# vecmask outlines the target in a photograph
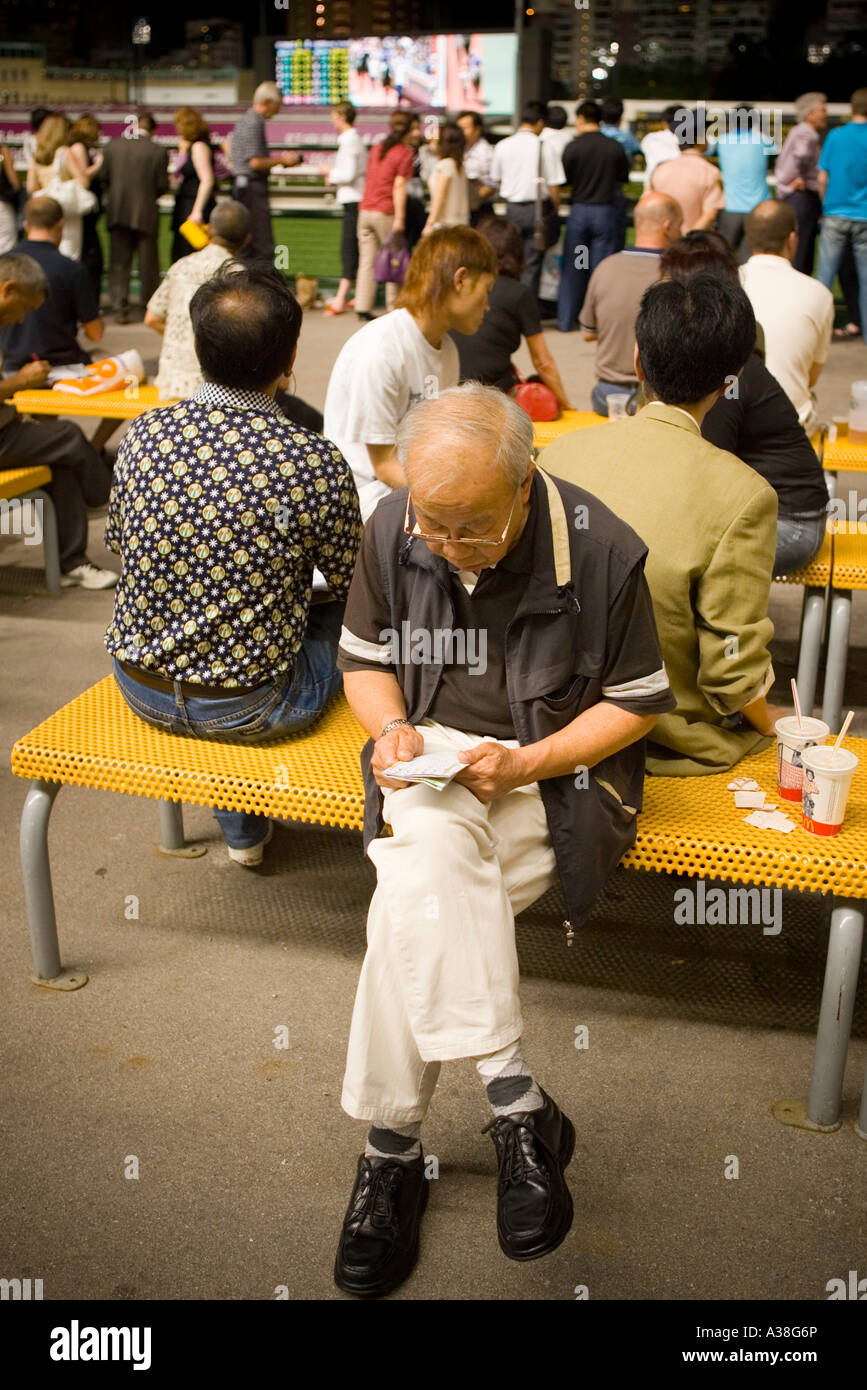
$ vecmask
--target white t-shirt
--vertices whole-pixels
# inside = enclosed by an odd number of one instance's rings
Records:
[[[407,309],[398,309],[370,322],[346,341],[332,369],[325,402],[323,435],[338,446],[352,469],[359,495],[362,519],[366,520],[390,488],[376,477],[366,445],[394,444],[398,425],[413,403],[459,384],[459,359],[456,345],[447,333],[439,350],[431,346]]]
[[[329,180],[329,185],[336,190],[336,201],[343,204],[360,200],[364,191],[368,152],[360,135],[353,127],[341,132],[338,140],[337,155]]]
[[[741,282],[752,304],[756,318],[764,330],[766,367],[779,383],[795,407],[801,423],[809,434],[819,421],[809,382],[812,364],[825,362],[828,356],[834,319],[834,304],[831,292],[817,280],[796,270],[786,258],[772,254],[755,254],[740,269]]]
[[[566,180],[561,158],[551,141],[542,141],[530,130],[520,130],[496,145],[492,158],[491,181],[498,186],[501,198],[508,202],[535,202],[539,172],[539,153],[541,148],[541,176],[545,183],[553,187],[565,184]],[[547,190],[543,188],[543,197],[547,197]]]

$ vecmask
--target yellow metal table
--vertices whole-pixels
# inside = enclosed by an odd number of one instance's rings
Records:
[[[44,389],[18,391],[10,398],[19,414],[62,416],[78,416],[84,418],[103,418],[123,420],[133,419],[153,407],[174,403],[159,398],[157,387],[149,385],[139,385],[87,397]]]

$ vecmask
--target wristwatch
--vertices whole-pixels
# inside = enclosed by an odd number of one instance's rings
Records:
[[[413,729],[414,727],[410,721],[405,718],[397,718],[387,722],[382,729],[379,738],[382,738],[392,730],[397,727],[404,726]]]

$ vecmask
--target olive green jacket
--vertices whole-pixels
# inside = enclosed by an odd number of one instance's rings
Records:
[[[653,400],[632,418],[564,434],[545,450],[540,461],[547,471],[582,486],[628,523],[647,544],[646,576],[652,594],[660,643],[677,710],[661,716],[648,741],[647,771],[665,775],[696,775],[726,770],[744,756],[769,744],[737,711],[767,692],[774,680],[768,645],[774,630],[767,613],[776,543],[777,494],[753,468],[704,440],[697,423],[685,411]]]

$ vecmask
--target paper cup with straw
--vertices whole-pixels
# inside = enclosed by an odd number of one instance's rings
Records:
[[[858,762],[856,755],[840,746],[855,712],[850,711],[833,746],[811,746],[802,752],[803,777],[802,800],[802,822],[804,829],[814,834],[826,836],[838,834],[842,826],[851,782]]]

